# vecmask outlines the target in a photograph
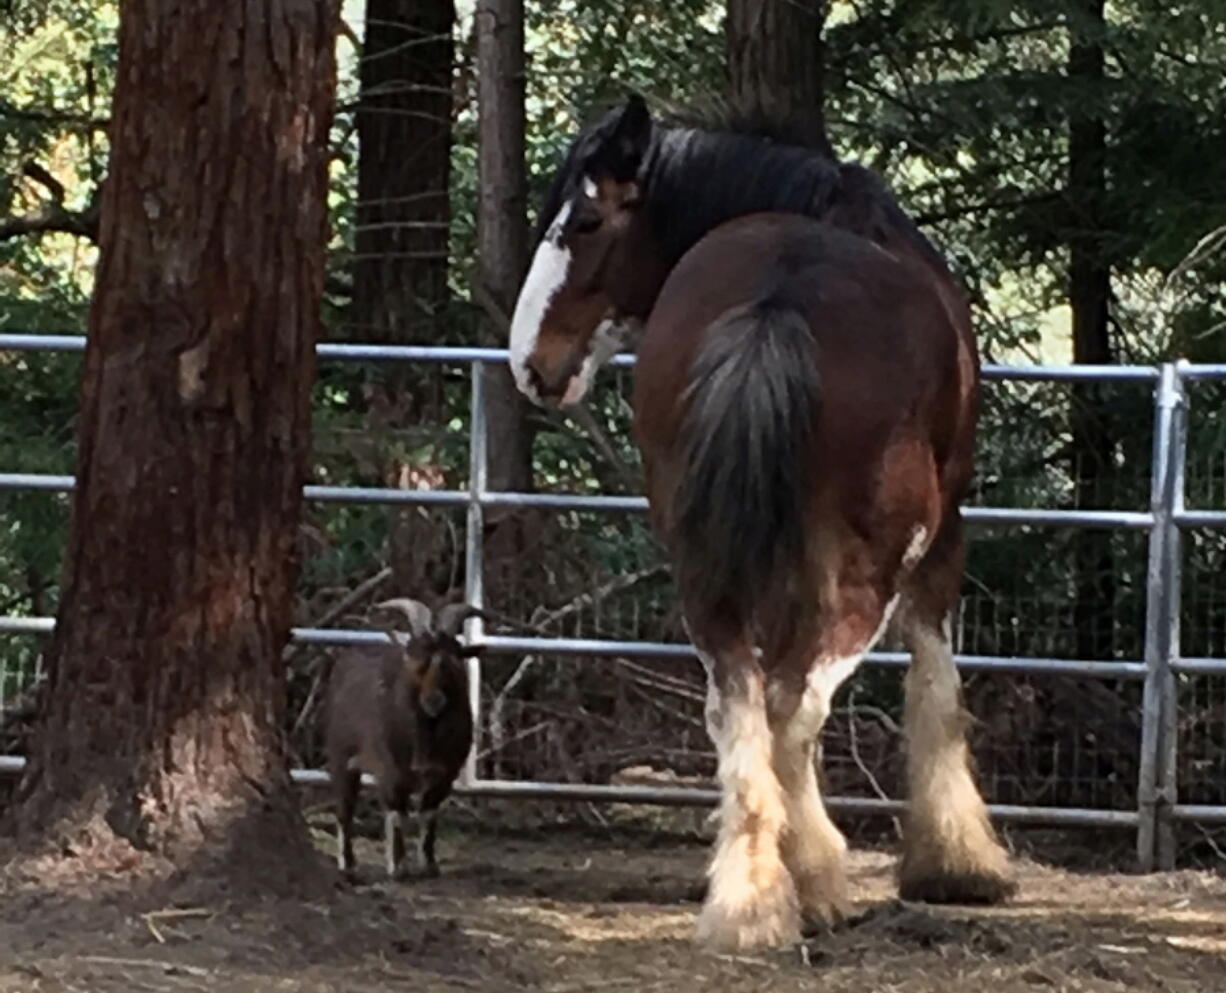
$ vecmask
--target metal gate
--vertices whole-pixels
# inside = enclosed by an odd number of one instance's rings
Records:
[[[1077,678],[1144,681],[1139,780],[1134,811],[989,804],[991,815],[1000,820],[1035,824],[1132,827],[1136,830],[1138,862],[1143,870],[1174,865],[1176,821],[1226,824],[1226,806],[1182,806],[1177,800],[1179,676],[1226,675],[1226,658],[1183,658],[1180,650],[1181,538],[1185,529],[1226,527],[1226,509],[1187,509],[1184,496],[1187,458],[1189,385],[1201,380],[1226,380],[1226,365],[1196,365],[1180,362],[1157,366],[983,367],[984,379],[1041,382],[1139,382],[1152,384],[1154,425],[1149,508],[1142,510],[1071,510],[965,507],[966,523],[1108,528],[1148,531],[1144,659],[1097,662],[1062,659],[957,655],[960,670],[1072,676]],[[306,486],[305,498],[319,502],[466,507],[465,594],[472,605],[484,605],[483,518],[486,508],[497,507],[640,513],[647,509],[644,497],[491,492],[487,484],[487,433],[484,366],[507,361],[501,349],[322,344],[317,347],[320,360],[466,364],[471,367],[470,470],[467,490],[447,490]],[[471,795],[701,806],[715,804],[716,791],[681,788],[514,781],[479,778],[477,766],[478,739],[456,789]],[[695,657],[689,644],[507,636],[486,634],[479,618],[468,621],[467,636],[490,652],[684,659]],[[84,351],[84,336],[0,334],[0,351]],[[296,628],[291,635],[296,642],[335,646],[379,642],[386,636],[371,630]],[[0,488],[66,492],[74,486],[71,476],[0,473]],[[894,813],[902,810],[902,801],[830,796],[829,808],[849,813]],[[0,617],[0,632],[43,634],[54,629],[53,617]],[[866,655],[866,664],[900,667],[908,663],[904,653],[876,652]],[[470,658],[471,708],[480,715],[481,663]],[[326,783],[326,771],[297,768],[292,775],[299,783]],[[21,756],[0,756],[0,774],[17,774],[25,767]],[[613,365],[632,366],[632,356],[617,356]]]

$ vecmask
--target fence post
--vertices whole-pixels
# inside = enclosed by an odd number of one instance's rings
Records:
[[[1159,869],[1168,870],[1175,868],[1177,853],[1176,823],[1172,814],[1178,797],[1178,681],[1174,666],[1181,654],[1182,570],[1182,534],[1177,516],[1184,511],[1188,418],[1188,401],[1184,371],[1187,362],[1181,360],[1170,367],[1172,379],[1172,403],[1165,505],[1167,509],[1167,535],[1163,550],[1167,614],[1159,689],[1162,700],[1162,718],[1157,775],[1156,865]]]
[[[1144,654],[1147,669],[1143,692],[1140,758],[1137,793],[1138,822],[1137,858],[1140,871],[1147,872],[1154,870],[1160,819],[1169,824],[1169,819],[1159,816],[1164,797],[1160,778],[1166,770],[1165,742],[1168,719],[1166,701],[1170,691],[1170,640],[1173,616],[1178,621],[1178,606],[1173,604],[1169,572],[1173,501],[1171,481],[1174,415],[1178,397],[1178,381],[1174,365],[1166,363],[1161,366],[1159,379],[1155,389],[1151,476],[1150,509],[1153,519],[1148,541]]]
[[[465,538],[465,602],[477,608],[484,608],[483,499],[487,489],[488,453],[488,429],[485,391],[487,370],[484,362],[474,361],[471,365],[470,448],[468,497]],[[477,780],[477,759],[481,740],[480,707],[482,672],[480,658],[471,655],[466,661],[469,683],[469,701],[473,719],[473,740],[469,755],[459,777],[459,785],[468,786]],[[466,621],[465,636],[469,644],[480,642],[484,634],[483,620],[477,616]]]

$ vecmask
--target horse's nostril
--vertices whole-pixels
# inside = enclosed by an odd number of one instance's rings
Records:
[[[544,394],[544,380],[534,362],[530,359],[526,364],[528,377],[528,381],[534,392],[539,396]]]
[[[530,359],[526,364],[529,383],[539,399],[550,399],[558,397],[565,391],[566,383],[558,381],[556,377],[547,377],[540,370],[534,361]]]

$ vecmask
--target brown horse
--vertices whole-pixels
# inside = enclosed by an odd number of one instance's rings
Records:
[[[516,307],[510,361],[521,390],[541,403],[578,401],[627,326],[646,320],[635,372],[635,433],[645,459],[652,522],[668,545],[690,635],[708,673],[707,727],[718,751],[722,819],[698,936],[715,947],[740,948],[792,941],[803,923],[838,920],[848,909],[843,838],[826,813],[814,769],[815,745],[835,693],[897,612],[913,659],[905,685],[909,800],[899,881],[904,898],[949,902],[997,902],[1012,891],[1007,864],[970,771],[959,679],[951,653],[948,616],[960,590],[963,556],[959,503],[971,476],[979,364],[965,301],[942,260],[871,173],[755,130],[708,130],[657,125],[640,99],[634,98],[577,137],[546,201],[540,243]]]

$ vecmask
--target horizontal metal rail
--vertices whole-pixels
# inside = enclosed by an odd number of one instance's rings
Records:
[[[1186,529],[1197,529],[1226,528],[1226,511],[1220,510],[1191,510],[1185,509],[1174,512],[1172,516],[1174,523]]]
[[[1226,825],[1226,805],[1206,805],[1174,804],[1171,809],[1171,815],[1174,820],[1193,822],[1204,824],[1219,824]]]
[[[474,641],[493,654],[543,654],[567,656],[620,657],[691,661],[697,658],[693,646],[687,643],[484,635]],[[962,671],[1026,674],[1040,673],[1080,678],[1111,680],[1142,680],[1147,669],[1142,661],[1092,661],[1057,659],[956,655],[955,662]],[[292,628],[292,643],[339,647],[386,643],[387,636],[378,630],[327,628]],[[53,633],[55,626],[53,617],[0,617],[0,633],[36,635]],[[901,652],[868,652],[864,658],[866,664],[902,669],[909,664],[909,655]]]
[[[1170,667],[1176,672],[1190,675],[1209,676],[1226,676],[1226,659],[1216,658],[1200,658],[1191,657],[1171,660]]]
[[[712,807],[718,802],[718,792],[714,789],[487,780],[478,779],[468,784],[457,784],[454,792],[459,795],[499,798],[518,798],[548,801],[583,802],[613,802],[631,804],[689,807]],[[1001,822],[1130,828],[1137,824],[1137,813],[1132,811],[990,804],[987,809],[993,818]],[[906,810],[903,801],[853,797],[830,797],[825,799],[826,806],[835,813],[848,815],[897,816]],[[296,785],[322,787],[330,785],[330,776],[325,769],[292,769],[291,778]],[[20,776],[27,761],[22,756],[0,756],[0,776]],[[374,781],[363,775],[363,784],[369,786]]]
[[[1226,364],[1214,363],[1195,364],[1184,361],[1175,362],[1176,375],[1186,380],[1206,381],[1211,380],[1226,380]]]
[[[1151,513],[1107,510],[1061,510],[970,506],[963,508],[963,519],[968,524],[984,526],[1043,526],[1145,530],[1152,526],[1153,518]],[[303,488],[306,500],[330,503],[378,504],[421,506],[467,506],[473,501],[468,491],[307,485]],[[647,511],[649,502],[643,496],[613,496],[560,493],[495,492],[485,492],[476,500],[481,506],[623,513]],[[76,483],[73,476],[20,473],[0,473],[0,489],[70,492]]]
[[[347,343],[319,343],[316,347],[318,359],[343,361],[395,361],[419,363],[469,364],[474,362],[499,363],[507,361],[507,349],[470,347],[382,345]],[[1089,365],[1012,366],[986,363],[982,368],[982,377],[987,380],[1005,380],[1043,382],[1091,381],[1154,382],[1159,374],[1157,366]],[[84,335],[53,335],[8,333],[0,335],[0,351],[59,352],[84,352],[86,339]],[[618,367],[634,366],[634,356],[628,352],[613,357],[608,364]],[[1196,376],[1195,370],[1214,367],[1188,366],[1185,375]]]

